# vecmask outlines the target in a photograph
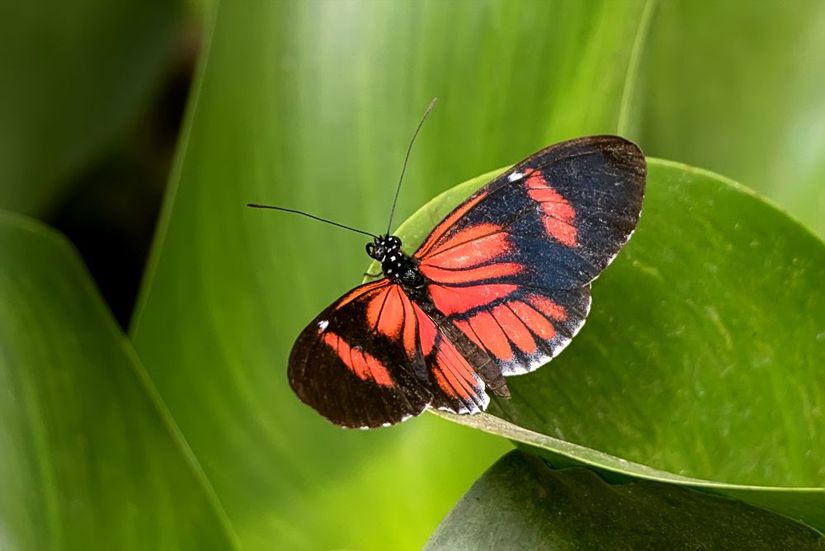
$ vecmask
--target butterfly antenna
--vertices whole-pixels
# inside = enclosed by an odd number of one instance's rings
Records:
[[[375,234],[335,222],[303,211],[297,210],[271,205],[252,203],[248,203],[247,206],[252,208],[267,209],[275,210],[297,214],[335,226],[375,238],[377,237]]]
[[[393,201],[386,234],[389,234],[392,224],[392,222],[401,186],[413,145],[420,130],[427,117],[437,102],[437,97],[434,97],[424,113],[414,133],[407,149],[400,177],[396,189]]]

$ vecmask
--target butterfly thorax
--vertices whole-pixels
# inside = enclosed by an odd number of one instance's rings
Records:
[[[369,256],[381,263],[381,269],[385,276],[409,289],[420,288],[424,283],[424,279],[415,261],[401,250],[402,243],[398,237],[390,235],[376,236],[374,242],[366,244],[366,251]]]

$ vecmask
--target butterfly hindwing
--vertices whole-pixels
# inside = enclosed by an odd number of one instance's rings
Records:
[[[429,384],[433,396],[432,407],[459,414],[478,413],[485,410],[490,400],[485,390],[485,385],[476,368],[458,348],[451,338],[428,317],[419,306],[415,305],[416,310],[422,317],[420,325],[422,337],[422,349],[426,354],[426,363],[429,373]]]
[[[497,299],[486,306],[448,317],[446,321],[456,327],[491,358],[502,376],[519,375],[533,371],[560,353],[578,332],[582,326],[590,308],[590,289],[587,285],[573,290],[558,290],[538,292],[530,289],[522,289],[502,299]]]

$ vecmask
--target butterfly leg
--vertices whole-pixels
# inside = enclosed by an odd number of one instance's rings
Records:
[[[383,276],[384,275],[380,272],[376,274],[373,274],[368,272],[364,272],[364,274],[363,274],[365,277],[378,278]]]

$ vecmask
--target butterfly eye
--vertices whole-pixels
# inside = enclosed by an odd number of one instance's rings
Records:
[[[365,247],[367,253],[370,257],[374,257],[374,245],[372,242],[368,242]]]

